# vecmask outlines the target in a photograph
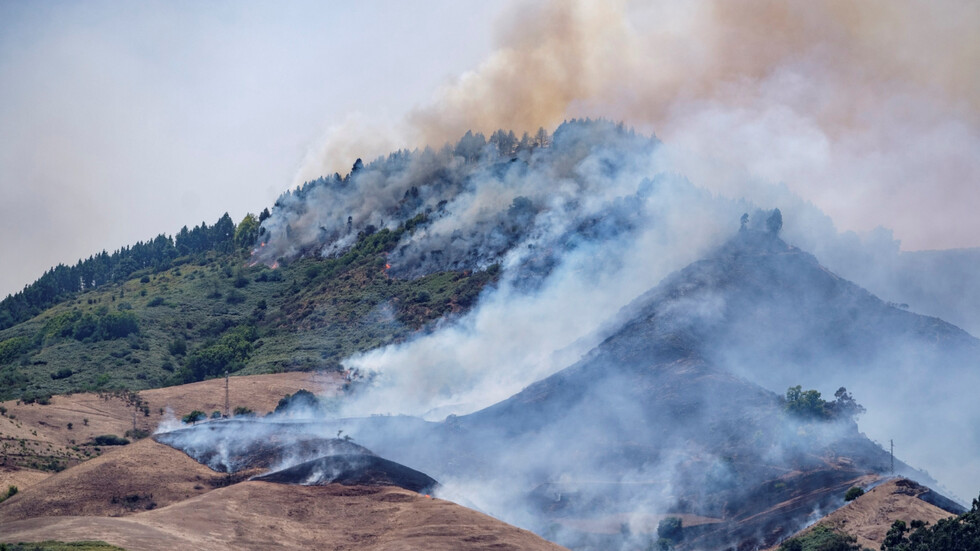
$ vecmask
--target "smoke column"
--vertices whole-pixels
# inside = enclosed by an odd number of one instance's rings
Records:
[[[693,260],[734,230],[739,213],[778,206],[786,216],[785,240],[810,251],[833,270],[862,284],[875,280],[867,271],[905,249],[975,246],[980,223],[971,211],[980,201],[980,85],[972,76],[980,51],[973,29],[980,28],[980,6],[965,3],[801,2],[733,4],[703,0],[683,3],[519,3],[502,24],[498,50],[472,71],[445,86],[431,102],[390,127],[356,134],[360,158],[385,153],[397,142],[409,147],[454,142],[467,131],[490,133],[498,128],[532,133],[575,116],[605,116],[656,134],[664,144],[650,150],[608,153],[600,132],[584,137],[585,149],[564,165],[549,158],[537,168],[531,153],[525,175],[487,175],[456,158],[451,148],[410,155],[401,169],[398,154],[350,179],[352,186],[315,186],[304,195],[289,196],[264,226],[281,239],[271,251],[330,254],[351,244],[357,232],[325,241],[321,235],[342,235],[345,221],[393,228],[397,220],[382,218],[383,207],[399,205],[418,186],[421,205],[448,196],[447,214],[399,245],[409,256],[453,239],[453,228],[484,236],[522,196],[536,206],[528,234],[495,250],[489,242],[476,269],[496,260],[504,265],[504,280],[466,317],[412,341],[349,359],[345,364],[378,374],[376,388],[348,404],[345,414],[406,413],[436,419],[484,407],[565,366],[603,337],[603,322],[667,274]],[[581,217],[610,212],[617,199],[638,198],[643,222],[626,234],[611,234],[588,247],[563,255],[535,293],[519,291],[514,269],[568,228],[557,212]],[[351,167],[349,129],[326,135],[297,175],[298,183]],[[617,156],[613,164],[627,169],[610,179],[575,171]],[[468,182],[449,193],[416,185],[439,173],[450,182]],[[903,455],[917,466],[928,466],[931,456],[912,442]],[[651,194],[643,191],[643,178],[664,177],[670,184]],[[873,438],[886,439],[894,426],[863,427]],[[965,442],[957,457],[973,454],[977,443]],[[962,478],[945,465],[939,479]],[[605,253],[601,265],[589,257],[595,250]],[[551,196],[562,197],[562,205],[546,204]],[[885,300],[894,300],[885,291],[870,287]]]
[[[924,2],[767,1],[744,3],[697,0],[690,2],[519,2],[500,23],[497,50],[477,67],[439,90],[434,99],[388,129],[374,129],[379,141],[357,134],[361,157],[385,153],[393,142],[415,147],[455,140],[467,130],[490,132],[499,127],[534,133],[538,127],[553,128],[565,118],[588,116],[623,120],[643,131],[653,131],[675,149],[677,168],[699,185],[718,190],[737,189],[745,172],[772,183],[781,182],[831,216],[842,230],[868,231],[880,225],[893,228],[906,250],[975,246],[980,223],[970,212],[980,200],[980,84],[974,73],[980,61],[980,4],[956,1]],[[328,135],[311,153],[298,181],[349,167],[354,160],[348,149],[351,127]]]

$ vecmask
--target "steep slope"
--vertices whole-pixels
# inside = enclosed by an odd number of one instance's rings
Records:
[[[820,525],[855,537],[859,546],[878,550],[894,520],[901,520],[908,524],[915,520],[923,521],[931,525],[942,519],[952,517],[965,511],[962,507],[956,506],[930,490],[910,480],[901,478],[886,481],[872,488],[860,497],[821,519],[816,524],[795,535],[804,535]]]
[[[616,339],[664,330],[690,336],[698,345],[698,353],[713,364],[779,393],[796,384],[829,392],[844,386],[869,410],[862,418],[862,427],[880,441],[894,438],[903,457],[940,475],[941,482],[968,497],[980,484],[980,460],[975,452],[980,446],[973,429],[980,421],[980,407],[959,390],[980,385],[980,341],[947,322],[894,307],[822,267],[813,256],[784,243],[773,234],[744,230],[713,254],[677,273],[626,309]],[[921,403],[922,407],[910,408],[905,405]],[[950,441],[963,444],[950,448]]]
[[[118,516],[169,505],[227,484],[227,477],[198,463],[184,454],[167,446],[147,439],[115,450],[49,477],[0,504],[0,517],[5,522],[39,517],[60,516]]]
[[[910,360],[945,370],[951,381],[971,377],[970,362],[978,342],[954,326],[892,307],[821,267],[813,257],[784,243],[772,233],[744,230],[707,258],[677,273],[624,309],[601,344],[576,364],[485,410],[433,424],[405,418],[374,418],[339,422],[357,439],[383,455],[429,473],[509,521],[533,528],[575,548],[603,548],[651,538],[627,526],[616,536],[575,533],[554,520],[644,512],[700,515],[720,521],[690,532],[685,545],[695,548],[735,544],[750,547],[778,542],[818,512],[841,506],[846,489],[890,470],[890,455],[861,433],[848,414],[833,415],[829,406],[806,418],[788,415],[778,392],[797,383],[820,388],[856,387],[859,400],[924,429],[924,418],[955,424],[963,419],[939,408],[915,419],[881,397],[882,370],[905,358],[904,376],[917,383],[933,369],[906,363]],[[933,486],[936,481],[896,460],[896,469]],[[958,450],[959,460],[976,461],[964,450]]]
[[[648,178],[657,174],[634,160],[649,157],[660,141],[609,121],[572,121],[562,124],[551,137],[543,130],[533,141],[499,130],[488,140],[481,134],[466,133],[454,147],[396,152],[366,164],[358,160],[346,176],[326,175],[282,194],[270,211],[246,216],[236,225],[227,214],[212,226],[203,224],[110,253],[102,252],[72,266],[58,265],[18,293],[0,301],[0,399],[35,399],[69,391],[116,388],[141,389],[202,380],[230,371],[254,374],[287,370],[338,369],[340,362],[354,354],[402,340],[436,320],[470,310],[485,286],[499,279],[502,265],[521,286],[534,287],[573,250],[613,243],[637,233],[646,225],[648,200],[658,184]]]

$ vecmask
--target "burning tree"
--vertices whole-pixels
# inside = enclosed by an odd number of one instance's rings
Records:
[[[774,235],[778,235],[782,227],[783,223],[782,216],[780,210],[777,208],[772,211],[772,212],[766,220],[766,227],[768,231]]]

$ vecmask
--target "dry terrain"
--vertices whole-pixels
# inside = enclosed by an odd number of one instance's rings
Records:
[[[2,467],[0,482],[17,485],[22,491],[0,505],[0,541],[101,540],[132,550],[213,549],[300,549],[369,550],[433,549],[557,550],[562,548],[525,531],[459,505],[391,486],[300,486],[245,480],[259,469],[231,476],[213,471],[175,449],[148,438],[123,446],[104,446],[85,462],[84,446],[69,468],[56,474],[17,467]],[[122,434],[133,425],[134,398],[120,395],[77,394],[52,397],[50,405],[6,403],[8,417],[0,418],[3,438],[18,445],[20,439],[30,439],[34,447],[72,450],[73,442],[87,441],[100,434]],[[261,414],[273,409],[281,397],[303,388],[326,393],[340,384],[338,377],[302,373],[230,378],[231,406],[245,406]],[[160,408],[182,414],[194,409],[209,411],[224,409],[224,380],[211,381],[141,392],[139,398],[150,410],[150,416],[137,415],[137,428],[152,430],[163,418]]]
[[[914,520],[921,520],[933,524],[940,519],[956,516],[951,513],[927,502],[920,498],[928,489],[906,479],[899,478],[887,481],[869,490],[865,494],[823,518],[813,526],[824,526],[856,537],[858,545],[872,549],[879,549],[889,528],[895,520],[904,520],[907,524]],[[814,528],[810,527],[799,533],[803,535]]]
[[[105,541],[132,550],[208,549],[213,550],[267,549],[395,550],[558,550],[563,549],[531,533],[451,502],[430,498],[399,488],[331,485],[307,487],[252,481],[217,489],[162,508],[122,517],[41,516],[24,520],[0,521],[0,541],[38,541],[54,538],[65,541],[93,539]]]
[[[97,435],[123,436],[134,427],[142,431],[151,432],[170,415],[182,416],[196,409],[209,413],[224,410],[225,394],[225,379],[215,379],[191,384],[149,390],[136,393],[81,393],[53,396],[48,404],[24,404],[14,400],[0,403],[6,412],[0,418],[0,485],[13,484],[23,489],[43,479],[45,474],[74,465],[112,449],[104,446],[88,445]],[[232,409],[241,405],[261,414],[272,411],[283,396],[304,388],[315,392],[329,394],[341,385],[340,376],[334,373],[291,372],[278,374],[233,377],[229,378],[229,402]]]
[[[121,447],[40,481],[0,505],[0,514],[5,522],[45,516],[69,515],[82,516],[120,516],[167,505],[207,492],[224,483],[226,476],[211,470],[179,451],[150,439],[143,440]]]

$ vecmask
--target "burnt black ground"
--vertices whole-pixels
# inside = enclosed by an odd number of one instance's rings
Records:
[[[334,483],[352,486],[396,486],[420,493],[431,492],[437,484],[436,480],[423,473],[386,459],[368,454],[348,454],[323,457],[302,463],[289,468],[256,477],[255,480],[290,484],[313,485],[324,485]]]

